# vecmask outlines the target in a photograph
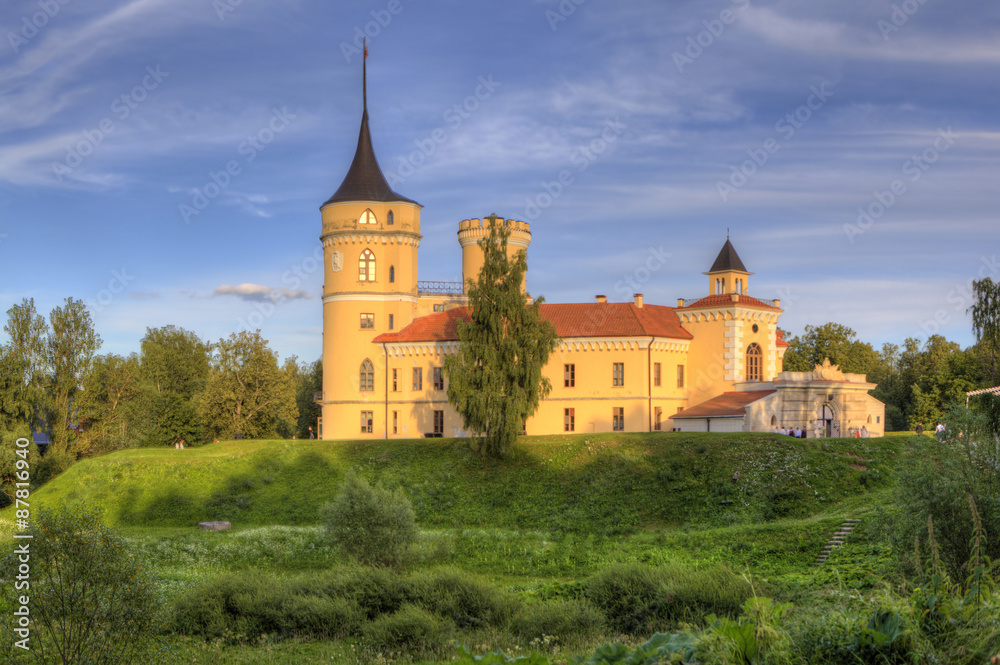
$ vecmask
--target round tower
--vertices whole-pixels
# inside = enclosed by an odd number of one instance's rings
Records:
[[[334,195],[321,206],[323,247],[325,260],[323,302],[323,390],[321,400],[322,424],[321,439],[383,438],[386,431],[385,394],[387,383],[385,360],[380,347],[371,341],[377,335],[402,328],[414,319],[417,300],[418,250],[420,238],[420,204],[392,191],[379,166],[371,144],[366,99],[366,68],[363,64],[363,111],[356,153],[346,176]]]
[[[463,291],[468,294],[469,280],[475,281],[478,277],[484,262],[484,255],[482,249],[479,245],[479,241],[489,236],[490,232],[489,226],[490,218],[465,220],[460,222],[458,234],[459,243],[462,249],[463,283]],[[524,221],[508,220],[497,217],[494,222],[501,225],[506,225],[511,231],[507,247],[508,258],[512,258],[520,250],[527,252],[531,239],[530,225]],[[526,291],[526,276],[522,286],[522,291]]]

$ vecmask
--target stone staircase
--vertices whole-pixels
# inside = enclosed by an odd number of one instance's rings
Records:
[[[840,547],[855,528],[861,521],[857,519],[845,519],[838,529],[824,547],[814,563],[819,566],[825,563],[833,549]]]

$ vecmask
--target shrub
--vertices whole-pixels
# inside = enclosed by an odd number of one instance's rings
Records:
[[[453,633],[453,626],[446,620],[419,607],[412,605],[406,605],[392,615],[382,616],[365,626],[364,633],[366,640],[372,645],[380,648],[397,649],[408,652],[429,652],[441,649]]]
[[[410,546],[416,541],[417,529],[413,510],[410,502],[400,490],[391,492],[381,487],[373,488],[361,477],[350,470],[346,476],[343,487],[333,502],[321,507],[321,518],[331,540],[362,564],[376,566],[398,566],[404,562]]]
[[[672,622],[695,621],[708,614],[717,614],[727,616],[735,616],[741,611],[747,599],[753,595],[753,589],[747,581],[724,566],[715,566],[704,569],[694,569],[678,566],[665,569],[665,585],[671,601],[663,605],[660,618]]]
[[[452,621],[460,628],[477,628],[487,626],[501,627],[507,624],[519,609],[519,602],[510,594],[460,571],[448,569],[443,569],[417,576],[412,582],[415,602],[421,606]]]
[[[635,634],[642,632],[650,632],[659,625],[659,618],[662,609],[670,600],[660,573],[648,566],[637,564],[619,564],[598,573],[589,579],[585,593],[588,600],[604,613],[611,627],[622,633]]]
[[[151,576],[122,538],[102,523],[97,513],[62,514],[42,509],[36,514],[29,531],[32,538],[17,543],[30,543],[30,613],[32,628],[28,645],[36,660],[43,662],[131,663],[152,661],[159,646],[159,635],[163,618]],[[5,557],[2,577],[12,580],[18,565],[18,553]],[[23,637],[7,634],[3,637],[6,646]],[[11,630],[13,621],[4,621],[5,633]],[[3,586],[13,595],[14,584],[9,582]]]
[[[398,574],[390,570],[373,568],[342,569],[316,580],[316,585],[326,597],[346,599],[358,608],[364,617],[370,620],[382,615],[395,612],[413,597],[412,585]]]
[[[542,639],[546,636],[561,638],[569,636],[580,636],[589,637],[598,634],[604,626],[604,617],[589,604],[577,601],[555,601],[528,606],[513,620],[512,628],[514,633],[526,640]]]

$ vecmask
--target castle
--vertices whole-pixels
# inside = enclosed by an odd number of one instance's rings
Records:
[[[554,324],[559,340],[544,371],[554,388],[525,426],[525,433],[691,431],[770,431],[783,426],[804,428],[808,436],[846,436],[864,426],[871,437],[884,432],[884,405],[867,392],[876,387],[861,375],[845,374],[827,363],[810,372],[782,372],[782,358],[788,346],[777,329],[781,302],[749,296],[751,276],[728,238],[708,272],[708,292],[704,297],[677,301],[675,308],[645,303],[641,293],[627,303],[611,303],[601,294],[591,303],[541,304],[541,315]],[[316,428],[322,440],[464,436],[462,418],[448,403],[443,358],[458,348],[457,324],[468,319],[467,280],[476,278],[484,260],[478,241],[489,232],[486,219],[461,220],[457,234],[462,253],[463,283],[418,282],[421,205],[393,191],[380,169],[371,144],[365,82],[363,112],[355,156],[340,187],[321,207],[324,256],[322,392],[316,395],[322,414]],[[532,232],[526,222],[497,219],[511,229],[508,251],[528,250]]]

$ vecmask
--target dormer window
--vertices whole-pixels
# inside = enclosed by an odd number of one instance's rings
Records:
[[[362,213],[362,214],[358,221],[359,224],[377,224],[377,219],[373,212],[369,208]]]

